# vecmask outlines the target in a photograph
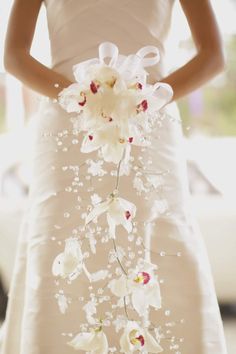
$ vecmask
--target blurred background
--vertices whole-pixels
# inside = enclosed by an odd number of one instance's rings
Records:
[[[192,203],[207,247],[224,324],[228,348],[228,354],[236,353],[236,197],[236,20],[236,0],[211,0],[224,38],[227,66],[225,72],[219,75],[206,85],[178,102],[182,117],[182,123],[186,147],[189,178],[189,185],[192,196]],[[7,301],[7,294],[12,274],[17,240],[20,225],[27,199],[30,180],[30,144],[35,113],[39,98],[37,94],[25,87],[13,77],[5,72],[2,58],[5,35],[9,13],[13,0],[3,0],[0,5],[1,20],[0,37],[0,194],[0,321],[4,320]],[[182,65],[194,55],[195,51],[187,23],[177,1],[173,13],[173,26],[167,41],[167,65],[173,70]],[[32,51],[32,55],[46,65],[50,65],[50,44],[48,38],[47,27],[44,7],[42,7],[37,25]]]

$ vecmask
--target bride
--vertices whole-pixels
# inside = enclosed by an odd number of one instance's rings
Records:
[[[11,12],[5,46],[4,62],[6,70],[42,96],[36,119],[36,136],[34,145],[33,177],[31,182],[28,207],[22,223],[14,272],[9,294],[2,354],[32,354],[109,353],[158,352],[182,354],[226,354],[223,328],[208,259],[200,231],[191,210],[181,121],[175,101],[201,86],[224,68],[224,59],[221,39],[210,0],[179,0],[189,24],[197,53],[189,62],[169,75],[165,71],[165,40],[170,27],[174,0],[15,0]],[[122,152],[132,145],[129,159],[117,161],[112,130],[105,150],[103,140],[99,146],[91,145],[97,131],[85,135],[82,129],[74,129],[82,124],[66,104],[81,87],[81,71],[75,76],[73,70],[77,64],[97,57],[98,47],[100,60],[104,65],[106,74],[121,75],[114,67],[109,69],[104,60],[119,50],[122,55],[139,54],[148,74],[148,82],[136,82],[135,90],[141,90],[155,83],[171,94],[161,108],[149,137],[150,144],[146,146],[135,145],[135,138],[130,136]],[[52,62],[50,69],[32,57],[30,53],[37,17],[42,3],[46,8],[51,48]],[[155,59],[146,60],[141,54],[153,47],[159,48],[160,60],[154,63]],[[101,85],[91,80],[90,88],[94,95]],[[76,110],[86,104],[77,93]],[[143,100],[141,107],[143,114],[147,107],[147,101]],[[152,105],[158,105],[158,91]],[[120,137],[118,143],[123,144],[125,140]],[[109,91],[115,85],[109,82]]]

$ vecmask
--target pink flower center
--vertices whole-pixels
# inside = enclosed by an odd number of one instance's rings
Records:
[[[80,104],[78,105],[84,106],[86,102],[86,96],[84,92],[80,92],[82,93],[80,95],[84,97],[83,101],[77,103]]]
[[[142,89],[142,84],[138,82],[137,82],[136,86],[138,89]]]
[[[109,122],[113,121],[113,118],[109,116],[108,116],[103,112],[102,111],[101,115],[103,118],[108,119]]]
[[[127,210],[125,213],[125,216],[127,220],[131,217],[131,213]]]
[[[99,86],[99,84],[97,84],[93,81],[91,81],[90,86],[90,90],[91,90],[93,94],[97,93]]]
[[[134,279],[135,282],[138,283],[146,284],[150,281],[150,277],[151,278],[149,273],[145,272],[139,272],[137,276]]]
[[[144,100],[139,104],[138,104],[136,109],[137,113],[141,112],[142,111],[146,111],[148,107],[148,103],[146,99]]]
[[[139,334],[138,330],[134,329],[130,332],[129,336],[130,338],[130,342],[135,346],[144,346],[145,340],[144,341],[144,336],[140,334]]]
[[[138,335],[140,336],[136,337],[137,341],[138,339],[142,347],[144,344],[144,336],[140,335]]]

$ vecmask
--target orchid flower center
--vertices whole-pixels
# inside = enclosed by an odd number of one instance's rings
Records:
[[[96,333],[97,332],[100,332],[102,330],[102,326],[99,326],[94,329]]]
[[[122,144],[125,143],[125,139],[123,138],[119,138],[119,142]]]
[[[112,76],[112,78],[111,79],[106,81],[106,83],[109,87],[113,88],[113,86],[114,86],[117,79],[116,77]]]
[[[146,111],[148,107],[148,103],[146,99],[144,99],[141,103],[137,105],[136,112],[138,113],[142,111]]]
[[[137,276],[133,279],[136,283],[146,284],[150,281],[150,277],[151,278],[149,273],[145,272],[139,272]]]
[[[133,137],[129,137],[128,140],[129,143],[132,143],[133,141]]]
[[[134,329],[135,330],[132,330],[129,334],[130,341],[133,345],[137,347],[144,346],[144,336],[140,334],[138,330]]]
[[[110,198],[114,200],[118,195],[118,190],[116,189],[115,188],[111,194],[110,192]]]
[[[125,211],[125,216],[127,220],[131,217],[131,215],[130,211],[126,210],[128,211]]]
[[[100,86],[99,82],[97,81],[91,81],[90,85],[90,89],[94,95],[95,94],[96,94],[98,90],[98,89]]]
[[[113,118],[111,116],[107,116],[103,111],[101,114],[101,115],[103,118],[108,119],[109,122],[113,121]]]
[[[80,93],[80,97],[81,95],[83,97],[83,101],[77,103],[80,104],[78,105],[84,106],[86,102],[86,96],[84,92],[83,91]]]
[[[142,87],[142,84],[139,82],[137,82],[133,84],[128,87],[132,89],[134,88],[135,89],[140,89],[141,91]]]
[[[141,89],[142,89],[142,84],[138,82],[136,84],[136,88]]]

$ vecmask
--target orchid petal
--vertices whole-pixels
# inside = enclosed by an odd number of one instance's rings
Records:
[[[64,257],[64,253],[60,253],[60,255],[59,253],[55,259],[54,259],[52,267],[52,272],[54,276],[57,276],[61,274],[61,264],[63,261]]]
[[[89,333],[80,333],[75,336],[72,341],[68,342],[67,344],[71,345],[74,349],[78,350],[79,349],[87,351],[92,351],[96,350],[100,348],[100,343],[97,336],[96,332],[93,332]]]
[[[115,238],[115,234],[116,224],[114,221],[114,219],[109,215],[111,214],[107,213],[107,220],[109,227],[109,233],[111,237],[111,238]]]
[[[151,336],[149,332],[145,329],[144,328],[145,344],[145,350],[146,350],[151,353],[159,353],[163,351],[163,349],[159,344],[154,338],[155,337]]]
[[[87,216],[85,220],[85,224],[87,224],[93,220],[94,218],[99,216],[108,210],[109,206],[109,204],[112,202],[110,201],[112,200],[108,199],[103,202],[102,202],[95,206],[92,210]]]
[[[141,289],[135,289],[132,294],[131,299],[132,297],[132,302],[133,306],[137,312],[138,312],[141,317],[145,311],[148,307],[148,300],[145,295],[145,292]]]
[[[122,275],[121,277],[117,279],[113,279],[109,282],[108,286],[113,294],[119,297],[121,297],[125,296],[129,294],[131,290],[128,286],[127,280],[126,276]]]
[[[149,111],[151,114],[153,110],[159,110],[166,104],[170,101],[173,96],[173,91],[172,87],[168,84],[160,82],[157,82],[153,87],[153,92],[152,96],[148,98],[149,106]]]
[[[149,305],[154,307],[157,308],[161,308],[161,295],[160,288],[158,282],[155,283],[149,286],[147,293],[148,301]]]
[[[101,149],[103,157],[106,162],[113,162],[117,164],[122,158],[124,152],[125,146],[119,143],[114,143],[112,144],[107,144],[103,146],[102,147]]]
[[[92,273],[90,273],[90,278],[91,282],[95,282],[106,278],[108,274],[108,270],[99,270],[99,271]]]
[[[101,144],[101,143],[97,137],[97,136],[92,133],[87,133],[89,134],[85,135],[81,145],[81,152],[88,153],[96,150],[100,148]]]
[[[80,112],[82,107],[77,103],[81,101],[82,101],[81,92],[83,91],[84,87],[77,83],[73,83],[67,87],[62,90],[58,95],[58,101],[61,106],[68,112]]]

